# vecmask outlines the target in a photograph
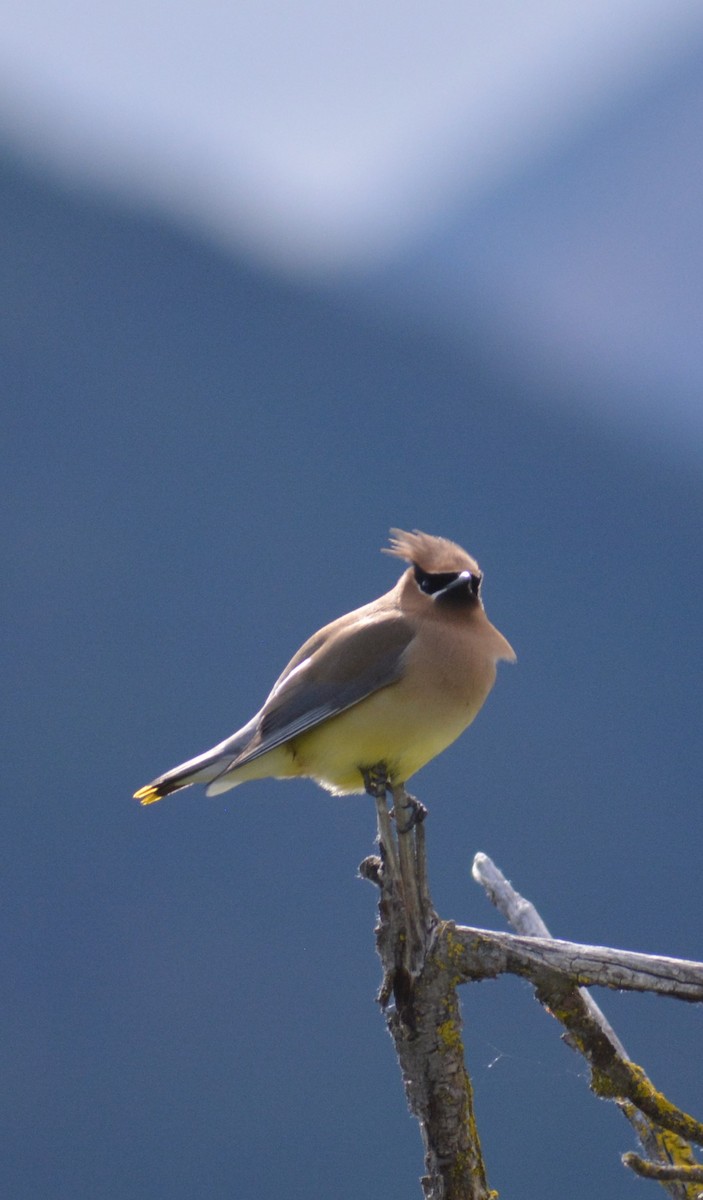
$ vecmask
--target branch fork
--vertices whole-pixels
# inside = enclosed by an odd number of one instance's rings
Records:
[[[615,1101],[635,1131],[647,1158],[628,1152],[622,1161],[637,1174],[657,1181],[674,1200],[702,1200],[703,1167],[695,1159],[692,1144],[703,1145],[703,1124],[679,1109],[655,1089],[640,1066],[633,1062],[586,987],[593,985],[655,992],[690,1001],[703,1000],[703,964],[554,940],[532,904],[520,896],[486,855],[476,854],[472,873],[518,934],[511,934],[460,926],[438,919],[428,885],[423,807],[400,786],[391,785],[384,763],[364,774],[366,789],[376,803],[379,852],[363,861],[359,873],[379,888],[379,916],[375,938],[384,973],[378,998],[395,1044],[410,1110],[420,1123],[425,1152],[426,1173],[421,1179],[425,1200],[494,1200],[497,1194],[489,1189],[475,1118],[471,1082],[465,1066],[457,985],[510,972],[529,979],[541,1004],[565,1026],[564,1041],[584,1056],[591,1069],[591,1088],[598,1096]]]
[[[457,984],[460,978],[455,957],[462,949],[454,940],[452,923],[440,922],[432,904],[427,877],[424,808],[400,786],[390,786],[383,764],[366,776],[366,786],[377,806],[379,854],[363,861],[359,873],[379,887],[379,920],[376,930],[377,949],[383,966],[383,980],[378,999],[386,1014],[387,1025],[395,1044],[410,1110],[419,1122],[424,1145],[426,1173],[421,1180],[425,1200],[493,1200],[496,1194],[489,1190],[475,1121],[471,1081],[465,1067]],[[392,796],[394,823],[388,808],[388,794]]]

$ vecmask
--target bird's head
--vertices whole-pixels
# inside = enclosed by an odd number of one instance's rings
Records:
[[[409,562],[411,566],[407,574],[412,577],[419,591],[438,603],[470,606],[481,605],[480,591],[483,576],[477,563],[462,547],[444,538],[433,536],[419,531],[407,532],[392,528],[389,548],[384,548],[384,552]]]

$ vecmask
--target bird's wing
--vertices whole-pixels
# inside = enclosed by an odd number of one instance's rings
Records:
[[[403,657],[415,634],[413,625],[398,613],[368,617],[345,628],[337,628],[320,644],[310,640],[314,648],[308,657],[296,657],[278,681],[261,712],[257,731],[247,747],[231,764],[228,770],[233,770],[358,703],[369,695],[399,680],[404,672]]]

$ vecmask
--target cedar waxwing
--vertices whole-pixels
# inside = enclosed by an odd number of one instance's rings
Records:
[[[410,533],[395,529],[386,552],[411,563],[391,592],[323,627],[302,646],[279,677],[262,709],[240,730],[210,750],[165,773],[134,795],[146,805],[192,783],[208,783],[207,795],[216,795],[251,779],[308,776],[335,795],[364,792],[366,772],[383,763],[390,787],[403,783],[450,744],[473,721],[495,682],[497,660],[516,660],[510,644],[487,619],[480,596],[482,576],[476,561],[454,542],[415,531]]]

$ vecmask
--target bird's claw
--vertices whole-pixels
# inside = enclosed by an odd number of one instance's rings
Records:
[[[387,769],[384,764],[378,764],[370,768],[362,768],[361,772],[366,792],[377,799],[384,798],[391,787]]]
[[[427,808],[413,796],[404,793],[402,797],[397,797],[394,806],[390,812],[390,816],[395,818],[399,833],[408,833],[416,826],[424,821],[427,815]],[[404,815],[399,821],[400,813]]]

